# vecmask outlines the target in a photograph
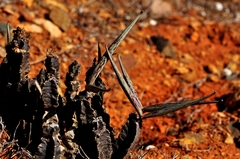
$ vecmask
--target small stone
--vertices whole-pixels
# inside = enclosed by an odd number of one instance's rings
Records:
[[[192,133],[188,134],[184,134],[184,138],[180,139],[179,140],[179,144],[183,147],[184,147],[189,144],[198,144],[202,142],[204,142],[205,139],[204,138],[202,135],[195,133]]]
[[[23,29],[27,32],[34,33],[42,33],[43,31],[43,29],[39,26],[35,24],[27,23],[20,23],[18,26],[22,28],[25,28]]]
[[[127,55],[131,53],[130,52],[129,50],[123,50],[122,53],[123,55]]]
[[[30,22],[36,17],[35,12],[31,11],[27,11],[23,10],[25,11],[21,11],[22,16],[24,17],[25,21],[29,21]]]
[[[216,10],[221,11],[223,10],[223,4],[219,2],[215,2],[215,6]]]
[[[171,4],[167,1],[159,0],[153,0],[151,3],[150,8],[149,6],[150,10],[150,13],[151,17],[156,18],[154,19],[159,18],[163,16],[172,12],[172,8]]]
[[[207,72],[219,75],[220,74],[220,70],[214,65],[213,64],[209,64],[206,68],[206,70]]]
[[[149,146],[146,146],[145,150],[148,150],[157,149],[156,146],[152,145],[147,145]]]
[[[217,75],[210,75],[208,78],[209,81],[215,82],[219,82],[220,79],[219,78]]]
[[[224,141],[224,143],[229,144],[233,144],[234,142],[234,140],[232,136],[230,135],[232,134],[227,133],[227,135]]]
[[[150,25],[155,26],[157,25],[157,21],[153,19],[150,19],[149,21]]]
[[[169,147],[171,146],[167,143],[163,144],[167,147]]]
[[[163,80],[162,82],[164,85],[169,87],[170,89],[172,85],[169,81],[170,80]]]
[[[35,0],[22,0],[23,4],[28,5],[26,6],[31,7],[34,1]]]
[[[151,39],[154,44],[157,48],[158,52],[159,50],[161,54],[166,56],[167,57],[172,58],[176,58],[176,55],[174,51],[173,47],[169,41],[167,41],[169,40],[161,36],[152,36]]]
[[[224,77],[230,77],[232,75],[232,71],[228,68],[224,68],[222,71]]]
[[[55,24],[64,31],[67,31],[71,23],[71,20],[67,14],[67,13],[60,9],[53,9],[50,14],[49,16],[50,18],[53,22]]]
[[[206,56],[207,54],[205,51],[201,51],[200,53],[202,56]]]
[[[177,67],[174,72],[177,74],[181,74],[180,75],[189,73],[190,71],[190,69],[184,66],[179,66],[181,67]]]
[[[180,158],[182,159],[192,159],[192,156],[186,155],[185,155]]]
[[[233,58],[231,58],[234,63],[239,63],[240,59],[240,55],[236,54],[231,57]]]
[[[217,116],[221,117],[222,118],[226,118],[227,116],[222,112],[216,112]]]
[[[193,31],[196,31],[203,25],[198,21],[193,21],[195,22],[191,22],[190,26],[195,30]]]
[[[100,13],[99,11],[98,16],[102,18],[107,19],[111,18],[112,16],[110,13],[105,10],[100,10]]]
[[[189,82],[194,82],[192,81],[196,80],[196,75],[197,77],[196,72],[196,71],[188,69],[189,72],[188,73],[180,74],[178,77],[184,81]]]
[[[205,140],[203,136],[198,133],[191,133],[189,134],[184,134],[184,137],[187,138],[194,138],[195,139],[195,143],[200,143],[205,141],[203,140]]]
[[[195,61],[195,60],[190,54],[186,53],[184,53],[181,57],[181,62],[186,63],[190,63]]]
[[[44,0],[42,4],[48,8],[50,9],[50,10],[55,8],[56,10],[56,8],[59,9],[64,10],[62,11],[68,12],[68,10],[67,6],[63,5],[65,4],[60,1],[54,0]]]
[[[209,124],[200,124],[199,126],[201,127],[199,128],[206,129],[209,127]]]
[[[51,38],[57,38],[61,36],[62,35],[62,31],[54,24],[50,21],[45,19],[39,18],[37,18],[33,20],[34,22],[35,23],[39,25],[42,25],[50,34]]]
[[[193,32],[190,37],[190,39],[194,42],[198,42],[199,38],[199,34],[197,32]]]
[[[233,72],[231,73],[236,73],[238,70],[237,64],[235,63],[231,63],[228,68]]]

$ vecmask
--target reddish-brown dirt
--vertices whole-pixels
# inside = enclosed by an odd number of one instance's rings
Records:
[[[157,25],[150,25],[149,21],[152,19],[150,12],[142,17],[116,51],[120,55],[143,105],[147,106],[158,103],[191,99],[197,98],[215,92],[217,93],[208,100],[217,100],[225,96],[224,100],[220,105],[213,104],[189,107],[179,111],[164,116],[147,119],[143,122],[143,127],[138,146],[131,154],[132,158],[180,158],[184,159],[203,158],[236,158],[240,158],[239,143],[239,137],[229,123],[239,120],[238,96],[239,88],[240,52],[240,23],[236,19],[231,21],[231,16],[224,20],[219,19],[218,12],[212,12],[210,17],[197,14],[201,11],[193,4],[182,13],[180,9],[183,2],[177,6],[169,2],[172,14],[163,15],[156,19]],[[105,51],[105,45],[109,45],[117,36],[142,9],[140,1],[88,1],[84,0],[74,1],[67,0],[63,1],[46,0],[33,2],[29,0],[25,0],[20,3],[4,4],[0,9],[0,22],[9,22],[13,29],[19,26],[24,27],[30,34],[31,55],[30,59],[32,63],[30,76],[34,78],[43,66],[42,60],[46,55],[47,49],[53,49],[59,55],[61,63],[61,87],[64,92],[64,78],[69,64],[75,59],[82,64],[80,80],[84,89],[84,78],[86,70],[91,66],[93,58],[97,56],[97,45],[99,41],[103,52]],[[118,83],[111,66],[108,62],[102,73],[103,80],[112,90],[105,95],[105,106],[111,117],[111,124],[118,133],[130,114],[134,110]],[[56,38],[50,36],[47,27],[34,21],[39,18],[49,20],[49,15],[53,8],[62,9],[71,21],[69,28]],[[151,39],[152,36],[161,36],[169,40],[169,46],[174,49],[175,57],[167,57],[157,50]],[[0,45],[3,49],[6,44],[6,36],[1,35]],[[33,24],[41,28],[42,32],[37,33],[33,28]],[[225,76],[224,70],[232,71],[232,76]],[[234,129],[239,132],[239,127]],[[233,0],[230,3],[238,3]]]

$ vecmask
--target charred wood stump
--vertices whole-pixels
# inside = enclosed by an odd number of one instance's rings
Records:
[[[129,152],[136,145],[142,126],[142,120],[152,117],[163,115],[191,105],[199,104],[214,103],[202,101],[214,94],[189,101],[175,102],[171,103],[159,104],[143,108],[131,81],[124,68],[119,57],[120,64],[123,76],[122,78],[114,62],[111,57],[114,51],[127,34],[139,16],[119,35],[102,56],[99,48],[98,56],[98,60],[94,59],[92,65],[86,73],[86,85],[85,90],[80,91],[80,84],[78,78],[81,66],[76,60],[69,67],[66,77],[65,85],[67,86],[64,96],[60,95],[58,86],[60,81],[60,65],[58,57],[51,52],[48,52],[45,62],[45,68],[40,71],[36,78],[29,78],[28,74],[30,70],[29,55],[29,46],[28,34],[22,29],[18,27],[13,33],[13,40],[7,44],[6,49],[7,54],[0,66],[0,143],[0,158],[25,158],[48,159],[78,158],[81,159],[121,159],[127,156]],[[121,86],[130,101],[136,110],[136,113],[130,114],[118,137],[115,137],[113,129],[110,124],[110,117],[104,107],[104,94],[111,89],[106,89],[106,85],[102,80],[100,76],[101,71],[109,58]]]

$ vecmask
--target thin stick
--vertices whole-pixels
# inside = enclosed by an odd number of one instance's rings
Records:
[[[32,127],[32,123],[30,123],[30,129],[28,141],[28,145],[30,143],[31,135]]]
[[[16,132],[20,124],[20,119],[18,123],[18,124],[14,132],[13,139],[14,141],[15,139]]]
[[[121,86],[124,92],[129,100],[136,110],[140,118],[142,116],[143,112],[142,113],[142,108],[143,108],[141,103],[138,98],[137,94],[134,94],[135,90],[134,91],[134,92],[130,89],[134,89],[133,86],[129,87],[128,83],[130,80],[129,78],[128,81],[123,78],[118,70],[116,65],[113,60],[107,47],[106,48],[107,52],[109,56],[109,58],[115,73],[119,82],[119,83]],[[127,78],[127,76],[124,77]]]
[[[9,20],[7,23],[7,43],[9,44],[11,42],[10,29],[9,24]]]
[[[143,12],[141,12],[129,25],[114,41],[109,47],[108,49],[111,55],[113,54],[116,49],[120,44],[129,32],[133,26],[137,21],[140,17]],[[102,56],[100,61],[94,69],[93,72],[90,77],[88,82],[90,82],[87,84],[94,85],[94,83],[96,79],[97,78],[104,67],[108,60],[108,54],[106,50],[103,56]]]
[[[2,117],[0,115],[0,124],[2,128],[0,135],[0,139],[2,136],[3,132],[5,128],[5,127],[2,121]]]

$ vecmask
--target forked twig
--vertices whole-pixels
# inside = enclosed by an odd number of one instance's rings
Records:
[[[121,75],[111,56],[111,54],[108,49],[106,46],[106,49],[111,63],[116,74],[118,80],[127,97],[132,104],[136,110],[140,118],[143,114],[142,109],[143,108],[140,100],[139,99],[137,94],[130,79],[130,78],[127,73],[122,64],[120,57],[120,55],[118,56],[121,69],[122,69],[123,77]]]

